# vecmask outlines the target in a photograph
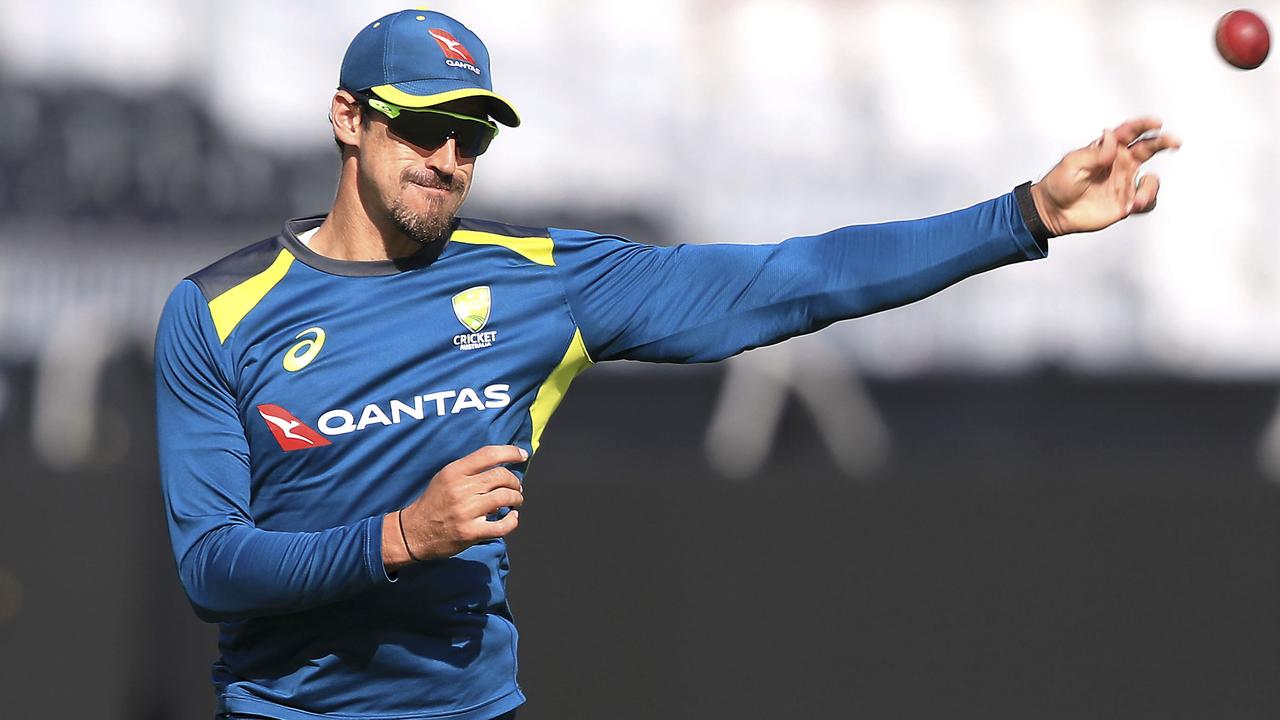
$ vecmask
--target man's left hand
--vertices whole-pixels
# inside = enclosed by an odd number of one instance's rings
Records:
[[[1145,117],[1130,120],[1113,129],[1107,130],[1090,145],[1067,154],[1042,180],[1030,188],[1042,221],[1054,235],[1096,231],[1107,227],[1135,213],[1147,213],[1155,208],[1160,180],[1156,174],[1137,175],[1143,163],[1164,150],[1180,148],[1181,140],[1170,134],[1158,132],[1163,124],[1157,119]]]

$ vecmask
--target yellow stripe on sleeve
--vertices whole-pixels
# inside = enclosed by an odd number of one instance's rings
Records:
[[[553,251],[553,240],[548,237],[512,237],[495,234],[469,230],[457,230],[450,237],[450,241],[476,245],[495,245],[504,247],[517,253],[535,263],[546,266],[554,266]]]
[[[293,255],[283,248],[272,264],[266,269],[231,288],[209,302],[209,307],[220,342],[224,342],[238,324],[270,291],[285,276],[294,260]]]
[[[552,415],[560,404],[573,380],[592,363],[579,330],[575,329],[575,333],[562,359],[539,389],[530,410],[532,421],[532,432],[531,449],[536,453],[540,443],[541,436]]]

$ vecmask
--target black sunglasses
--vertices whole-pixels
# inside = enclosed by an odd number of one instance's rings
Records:
[[[436,149],[452,138],[456,140],[459,154],[468,157],[476,157],[484,153],[498,133],[498,126],[489,120],[430,108],[405,108],[365,94],[356,94],[362,104],[384,115],[391,132],[403,140],[424,149]]]

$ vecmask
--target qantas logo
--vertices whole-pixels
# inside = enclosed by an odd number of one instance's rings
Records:
[[[362,431],[373,425],[389,426],[402,424],[406,419],[422,421],[431,416],[440,417],[455,415],[467,411],[485,411],[510,406],[510,384],[493,384],[478,391],[469,387],[414,396],[403,400],[394,399],[384,406],[377,403],[371,403],[356,412],[345,409],[330,410],[319,417],[317,425],[323,433],[330,436]]]
[[[331,442],[300,421],[287,411],[277,405],[269,404],[257,405],[258,411],[282,449],[286,452],[330,445]]]
[[[482,73],[476,65],[473,57],[461,42],[448,32],[442,29],[432,29],[428,32],[440,47],[446,59],[446,64],[453,67],[461,67],[478,75]]]
[[[322,413],[316,422],[320,432],[307,425],[283,408],[273,404],[261,404],[256,407],[283,451],[287,452],[325,446],[332,444],[325,436],[338,436],[365,430],[373,426],[393,426],[409,421],[424,421],[431,417],[446,417],[468,412],[480,412],[504,408],[511,404],[510,384],[492,384],[479,389],[465,387],[458,390],[439,391],[381,403],[370,403],[364,406],[351,409],[337,408]]]

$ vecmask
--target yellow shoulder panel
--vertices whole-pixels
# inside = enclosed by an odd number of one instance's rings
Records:
[[[547,266],[554,266],[553,251],[553,240],[548,237],[512,237],[495,234],[469,230],[457,230],[450,236],[450,240],[466,244],[483,245],[496,245],[508,248],[535,263]]]
[[[536,453],[540,443],[541,436],[552,415],[563,399],[572,381],[584,370],[592,364],[579,329],[575,329],[575,333],[563,358],[539,389],[530,408],[530,413],[532,420],[532,431],[531,450]]]
[[[294,260],[293,255],[283,248],[272,264],[266,269],[231,288],[209,302],[209,307],[220,342],[224,342],[238,324],[268,293],[284,277]]]

